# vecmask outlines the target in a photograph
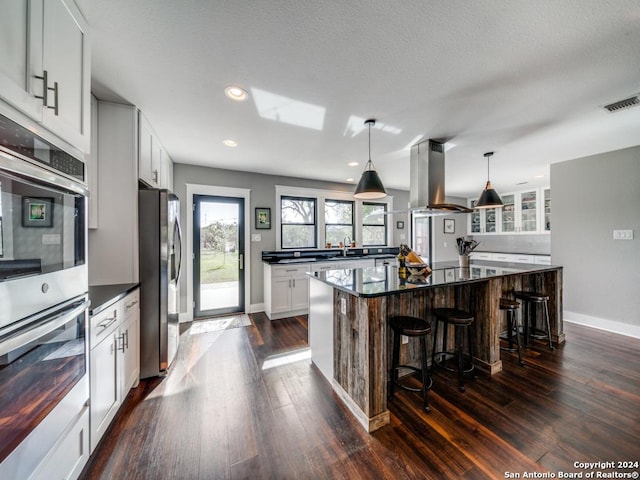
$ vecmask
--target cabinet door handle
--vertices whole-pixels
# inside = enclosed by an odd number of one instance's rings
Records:
[[[139,301],[135,300],[130,303],[126,305],[127,310],[128,309],[131,308],[137,304],[139,303],[137,302]]]
[[[46,107],[48,106],[48,89],[49,91],[48,82],[48,74],[47,70],[44,70],[42,76],[35,75],[35,78],[38,79],[43,80],[43,95],[41,96],[36,95],[35,98],[42,99],[43,101],[43,106]]]
[[[295,288],[295,279],[291,280],[293,281],[293,288]]]
[[[59,112],[58,108],[59,104],[58,99],[59,93],[58,82],[54,82],[54,87],[52,88],[48,87],[48,90],[52,90],[54,93],[54,106],[47,106],[47,108],[55,110],[54,111],[54,115],[58,116]]]
[[[154,183],[158,183],[158,170],[156,169],[152,171],[153,175],[153,179],[152,177]]]
[[[128,329],[126,329],[124,335],[123,333],[124,341],[124,346],[127,350],[129,348],[128,339]],[[124,353],[124,349],[123,347],[123,351]]]
[[[120,342],[120,346],[119,346],[116,348],[124,353],[125,351],[125,335],[124,333],[118,337],[117,338],[116,342]]]

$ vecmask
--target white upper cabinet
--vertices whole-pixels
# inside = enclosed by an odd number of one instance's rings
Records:
[[[72,0],[0,0],[0,28],[2,32],[4,45],[0,50],[0,96],[15,108],[40,123],[48,130],[66,142],[84,152],[89,152],[90,131],[90,57],[86,23]]]
[[[139,154],[138,161],[139,179],[151,187],[156,188],[166,188],[171,190],[173,181],[172,163],[171,159],[162,145],[145,116],[139,111]]]
[[[42,119],[42,101],[30,93],[32,84],[36,82],[32,75],[41,75],[42,41],[42,28],[30,28],[31,18],[36,24],[38,16],[42,20],[42,3],[25,0],[0,0],[0,29],[2,33],[0,49],[0,97],[7,102],[27,115],[39,121]],[[34,6],[29,17],[29,6],[32,2]],[[42,80],[37,80],[37,84],[42,87]],[[40,61],[32,65],[39,57]],[[37,67],[37,72],[31,73]]]
[[[545,233],[550,231],[550,188],[532,189],[523,191],[501,194],[504,206],[500,208],[478,209],[468,215],[468,230],[471,235],[498,234],[512,234]],[[469,199],[468,204],[471,209],[475,206],[476,200]]]

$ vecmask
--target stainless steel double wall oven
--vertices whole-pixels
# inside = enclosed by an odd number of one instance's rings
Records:
[[[87,193],[85,184],[83,163],[7,118],[0,116],[0,462],[4,461],[49,414],[79,382],[87,383],[87,357],[88,293],[86,213]],[[59,419],[60,429],[64,429],[65,419]]]

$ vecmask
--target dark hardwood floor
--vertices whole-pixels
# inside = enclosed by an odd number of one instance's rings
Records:
[[[307,324],[305,316],[270,322],[264,314],[253,314],[252,326],[194,335],[185,330],[176,363],[167,378],[144,381],[130,393],[119,414],[82,474],[83,479],[374,479],[507,478],[507,473],[544,472],[640,471],[640,469],[574,469],[574,462],[640,461],[640,341],[570,324],[565,325],[567,343],[550,352],[543,344],[525,352],[526,367],[519,367],[515,354],[503,354],[504,371],[492,377],[481,376],[467,383],[466,393],[459,392],[452,374],[436,372],[430,398],[432,413],[423,413],[419,394],[398,392],[390,405],[391,424],[372,434],[365,433],[340,403],[328,383],[308,359],[263,370],[266,359],[286,360],[288,354],[306,346]]]

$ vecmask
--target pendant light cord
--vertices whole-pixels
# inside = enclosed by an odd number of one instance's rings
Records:
[[[367,170],[374,170],[373,161],[372,163],[371,156],[371,126],[375,124],[375,120],[370,119],[365,122],[367,124],[368,128],[368,137],[369,156],[367,164]]]
[[[487,182],[491,181],[490,180],[490,158],[493,154],[493,152],[488,152],[483,155],[487,158]]]

